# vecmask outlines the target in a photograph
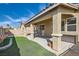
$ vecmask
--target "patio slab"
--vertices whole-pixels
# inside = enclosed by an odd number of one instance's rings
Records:
[[[72,48],[68,49],[70,50],[68,51],[64,54],[61,55],[64,56],[79,56],[79,43],[75,44]]]
[[[71,43],[62,41],[61,43],[62,47],[61,45],[61,51],[59,52],[55,50],[50,48],[49,46],[48,48],[47,42],[48,41],[44,38],[37,37],[33,39],[29,36],[26,37],[30,40],[31,38],[32,40],[32,41],[36,42],[49,51],[56,54],[56,55],[60,55],[61,54],[73,46],[75,44]]]

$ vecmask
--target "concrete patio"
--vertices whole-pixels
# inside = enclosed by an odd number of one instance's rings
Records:
[[[57,55],[60,55],[61,54],[72,47],[74,44],[72,43],[67,42],[63,41],[61,43],[61,52],[59,52],[55,50],[52,48],[51,48],[47,45],[48,43],[47,44],[47,39],[52,40],[50,38],[46,38],[36,37],[34,39],[30,36],[27,36],[28,39],[33,41],[36,42],[49,51]]]
[[[76,44],[65,53],[62,54],[62,56],[79,56],[79,43]]]

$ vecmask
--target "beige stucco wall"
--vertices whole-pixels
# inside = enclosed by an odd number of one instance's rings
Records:
[[[65,13],[74,13],[75,10],[73,9],[68,8],[60,6],[59,5],[58,12]]]
[[[24,32],[20,29],[16,29],[12,30],[8,30],[15,36],[24,36]]]
[[[45,24],[45,31],[44,35],[47,36],[51,36],[52,32],[52,19],[50,18],[51,19],[47,19],[47,20],[36,23],[37,26],[39,26],[43,24],[44,26]]]
[[[22,36],[23,35],[26,35],[31,33],[31,25],[29,24],[25,26],[24,27],[24,23],[23,25],[22,23],[20,28],[21,32],[23,32]],[[15,30],[12,31],[13,33],[14,31]],[[15,31],[15,32],[16,32],[17,31]]]
[[[31,34],[31,29],[32,31],[31,26],[30,24],[25,27],[26,30],[24,31],[26,31],[26,35]]]

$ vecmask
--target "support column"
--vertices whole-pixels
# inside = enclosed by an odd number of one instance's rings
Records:
[[[75,13],[76,21],[76,31],[78,34],[76,40],[77,41],[79,42],[79,13]]]
[[[26,27],[24,25],[24,30],[23,31],[25,37],[27,32],[26,31]]]
[[[52,26],[53,30],[52,28],[53,32],[52,35],[53,45],[53,49],[57,51],[60,51],[61,49],[61,35],[62,37],[61,30],[61,13],[56,13],[58,14],[53,15],[52,22],[53,28]]]
[[[31,28],[31,38],[34,39],[34,24],[30,24]]]
[[[65,32],[67,32],[67,19],[65,19]]]
[[[26,36],[26,28],[24,26],[24,36]]]

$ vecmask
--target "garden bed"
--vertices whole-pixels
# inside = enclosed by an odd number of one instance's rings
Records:
[[[0,43],[0,47],[2,47],[8,44],[10,39],[9,38],[5,38],[3,42]]]

